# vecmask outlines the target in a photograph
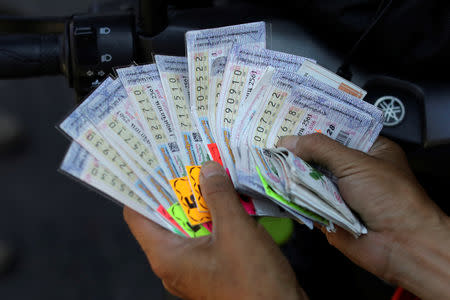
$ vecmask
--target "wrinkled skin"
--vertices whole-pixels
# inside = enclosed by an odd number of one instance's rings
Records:
[[[450,253],[450,219],[431,201],[415,179],[399,146],[384,138],[379,138],[367,154],[347,148],[321,134],[314,134],[308,136],[283,138],[279,144],[307,161],[317,163],[329,169],[337,177],[340,191],[347,204],[358,213],[369,229],[368,234],[356,239],[341,228],[335,233],[325,232],[328,242],[357,264],[383,279],[402,286],[424,299],[447,299],[450,294]],[[291,266],[266,231],[244,212],[226,172],[217,163],[209,162],[203,166],[200,181],[203,195],[210,209],[214,225],[212,236],[191,239],[176,236],[128,208],[124,209],[125,220],[144,251],[156,275],[161,278],[165,287],[174,295],[186,299],[308,299],[298,284]]]
[[[423,299],[447,299],[450,295],[450,225],[449,219],[433,202],[418,183],[409,167],[404,153],[398,145],[380,136],[367,154],[347,148],[321,134],[299,137],[284,137],[278,145],[287,148],[302,159],[325,166],[338,178],[338,186],[342,196],[350,207],[359,214],[369,230],[368,234],[356,239],[349,233],[341,229],[334,233],[324,232],[329,242],[355,263],[386,281],[403,286]]]
[[[256,223],[254,219],[247,215],[242,206],[230,180],[223,168],[218,163],[209,162],[203,166],[200,181],[202,192],[210,210],[214,226],[212,235],[194,239],[189,239],[177,236],[160,227],[130,209],[125,209],[125,218],[147,256],[156,275],[161,278],[166,289],[173,294],[184,299],[275,299],[282,295],[284,299],[307,299],[297,282],[293,271],[287,260],[262,226]]]

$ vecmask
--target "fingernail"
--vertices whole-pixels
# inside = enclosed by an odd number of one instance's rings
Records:
[[[226,173],[224,169],[217,163],[213,161],[208,161],[202,165],[201,172],[201,176],[202,176],[206,178],[218,175],[224,176]]]
[[[282,147],[287,148],[287,149],[292,151],[295,150],[298,139],[298,137],[294,136],[283,136],[285,137],[281,137],[281,138],[277,144],[277,147]]]

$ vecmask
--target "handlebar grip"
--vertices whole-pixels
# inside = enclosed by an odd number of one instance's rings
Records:
[[[61,61],[62,44],[60,35],[54,34],[17,34],[15,35],[0,35],[0,78],[12,78],[27,77],[47,75],[56,75],[62,73],[60,59]]]

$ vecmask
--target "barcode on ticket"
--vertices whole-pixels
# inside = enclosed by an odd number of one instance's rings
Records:
[[[177,143],[175,142],[169,142],[168,145],[171,153],[172,152],[179,152],[180,150]]]
[[[350,138],[350,134],[347,132],[343,130],[341,130],[338,134],[336,138],[336,141],[346,146],[348,145],[351,139]]]
[[[195,142],[202,142],[202,139],[199,133],[193,132],[192,135]]]

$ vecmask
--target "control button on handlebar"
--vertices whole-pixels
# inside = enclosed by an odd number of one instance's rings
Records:
[[[80,36],[93,35],[94,33],[92,27],[88,26],[85,26],[81,27],[76,27],[74,30],[74,35],[76,36]]]

